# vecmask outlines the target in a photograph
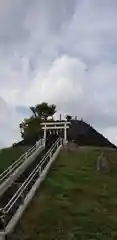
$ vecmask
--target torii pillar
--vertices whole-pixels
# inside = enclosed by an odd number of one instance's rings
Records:
[[[64,144],[67,144],[67,126],[65,122],[64,129]]]
[[[44,127],[44,140],[46,143],[46,134],[47,136],[46,129],[46,124]]]

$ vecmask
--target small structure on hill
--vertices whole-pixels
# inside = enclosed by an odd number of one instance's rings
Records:
[[[45,122],[41,123],[42,128],[44,131],[44,138],[46,141],[47,131],[48,129],[50,134],[55,133],[59,135],[60,135],[62,131],[64,134],[64,144],[68,143],[67,142],[67,129],[69,128],[70,122],[66,121],[54,121],[50,122]]]

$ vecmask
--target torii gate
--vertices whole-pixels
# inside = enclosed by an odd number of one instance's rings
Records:
[[[64,132],[64,142],[66,145],[67,141],[67,130],[69,127],[69,126],[71,123],[67,121],[60,121],[56,122],[58,121],[55,121],[51,122],[45,122],[41,123],[42,127],[42,128],[44,131],[44,138],[46,142],[46,138],[47,130],[51,130],[49,131],[54,130],[62,130],[63,128]]]

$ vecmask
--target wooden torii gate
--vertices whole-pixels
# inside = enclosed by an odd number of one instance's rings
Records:
[[[64,144],[68,143],[67,142],[67,129],[69,128],[70,122],[66,121],[55,121],[51,122],[45,122],[41,123],[42,128],[44,131],[44,138],[46,142],[46,138],[47,130],[51,131],[53,130],[57,131],[64,130]]]

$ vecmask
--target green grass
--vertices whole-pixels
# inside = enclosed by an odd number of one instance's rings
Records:
[[[18,147],[16,148],[11,147],[9,148],[8,148],[0,150],[0,173],[1,173],[16,160],[21,156],[24,152],[23,148]]]
[[[97,150],[88,150],[76,152],[69,152],[65,150],[60,153],[60,155],[54,164],[46,179],[30,205],[16,229],[15,234],[31,237],[28,239],[37,240],[86,240],[84,239],[93,240],[117,240],[117,173],[116,164],[117,154],[112,151],[106,153],[109,160],[114,167],[112,168],[110,173],[100,173],[96,171],[96,159],[100,152]]]

